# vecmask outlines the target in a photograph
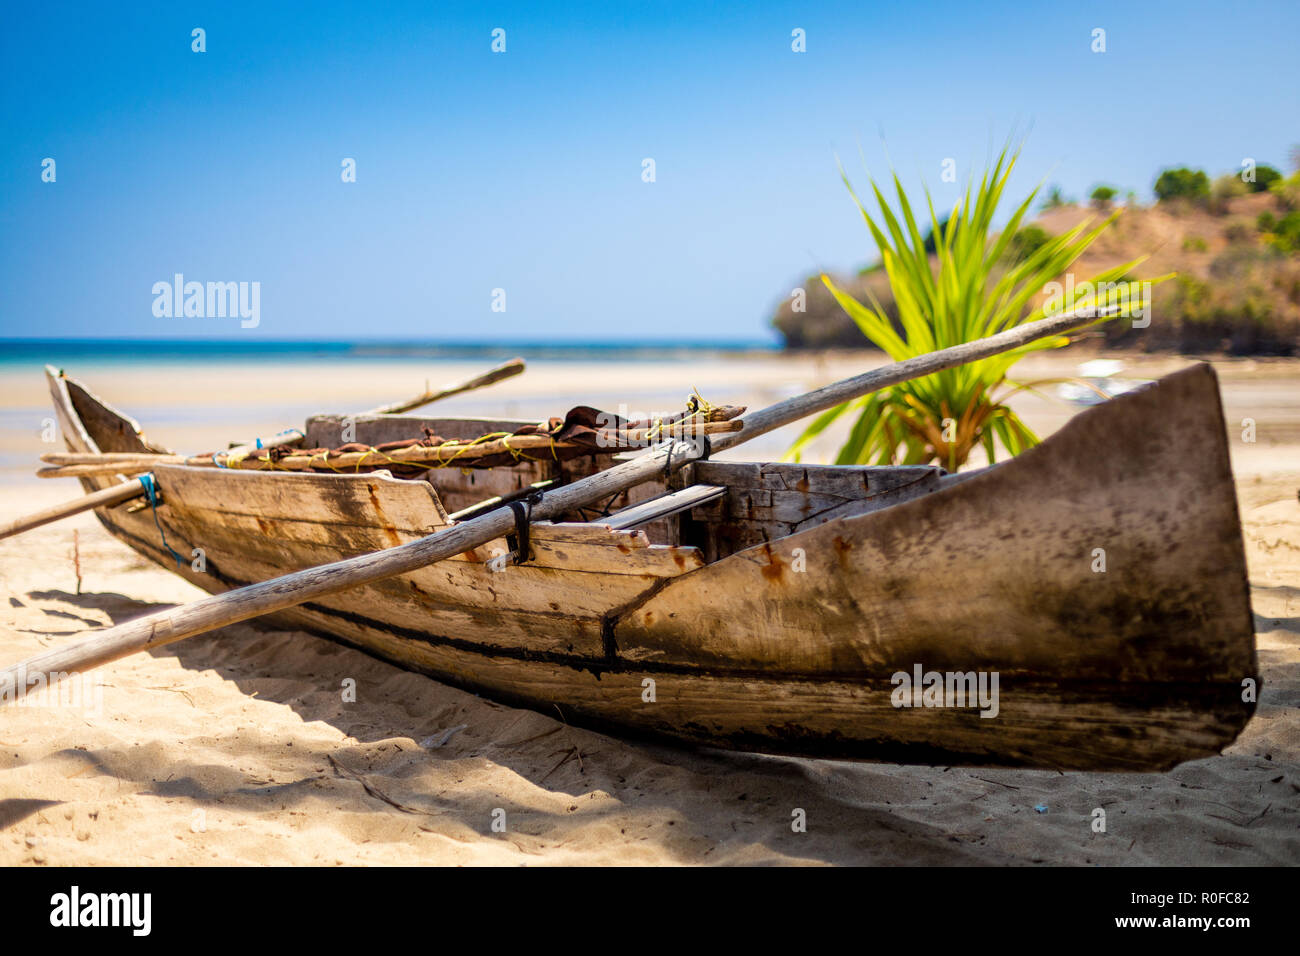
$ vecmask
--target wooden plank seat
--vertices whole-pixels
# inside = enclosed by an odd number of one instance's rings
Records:
[[[719,500],[728,493],[725,486],[696,484],[681,490],[660,495],[636,505],[624,509],[599,522],[615,530],[630,529]]]

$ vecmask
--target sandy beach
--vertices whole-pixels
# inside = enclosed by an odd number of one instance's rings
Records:
[[[567,726],[559,717],[507,707],[404,671],[314,635],[238,625],[104,667],[101,698],[85,705],[0,710],[0,865],[247,864],[305,865],[978,864],[1156,865],[1300,864],[1300,360],[1215,360],[1223,391],[1249,567],[1263,685],[1256,717],[1226,753],[1156,774],[1095,774],[905,766],[779,758],[631,742]],[[271,368],[191,365],[68,367],[100,395],[139,420],[150,439],[179,451],[199,452],[296,425],[310,412],[362,410],[480,370],[485,364],[364,361]],[[85,515],[0,542],[0,660],[15,661],[101,626],[202,596],[196,588],[138,557]],[[578,403],[651,412],[678,410],[693,387],[711,400],[758,407],[880,363],[880,354],[760,355],[695,363],[533,363],[522,377],[436,406],[447,414],[547,417]],[[0,518],[8,519],[79,494],[75,483],[34,479],[42,438],[50,406],[40,368],[5,366],[0,373]],[[1012,402],[1039,435],[1049,434],[1081,409],[1050,397],[1022,392]],[[1092,354],[1072,349],[1029,358],[1016,369],[1021,380],[1071,375]],[[1153,378],[1191,363],[1187,357],[1106,354],[1126,360],[1125,378]],[[728,456],[737,459],[777,458],[798,431],[786,429]],[[824,462],[843,433],[831,433],[805,459]],[[806,812],[807,832],[792,832],[792,811]],[[1089,826],[1098,806],[1106,812],[1106,833]],[[351,678],[357,701],[344,703],[339,687]],[[1242,440],[1245,419],[1254,421],[1255,442]]]

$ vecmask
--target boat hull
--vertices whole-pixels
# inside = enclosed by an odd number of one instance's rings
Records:
[[[485,565],[493,547],[279,613],[274,624],[311,630],[460,687],[599,729],[744,750],[835,758],[1089,770],[1156,770],[1216,753],[1234,739],[1254,710],[1242,681],[1258,681],[1244,555],[1217,388],[1212,369],[1200,365],[1082,413],[1041,446],[995,468],[940,479],[928,493],[889,507],[836,518],[707,563],[696,548],[649,545],[644,537],[581,524],[541,528],[534,562],[494,574]],[[181,564],[162,545],[153,513],[119,507],[98,512],[106,529],[140,553],[213,593],[416,538],[448,521],[429,485],[382,476],[289,475],[166,466],[155,471],[164,498],[156,516]],[[131,427],[113,426],[113,413],[73,382],[51,379],[73,450],[131,450]],[[966,674],[986,699],[956,699]],[[747,481],[773,480],[760,466]],[[120,447],[103,448],[97,429]]]

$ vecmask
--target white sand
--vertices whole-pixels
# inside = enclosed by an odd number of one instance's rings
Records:
[[[1296,864],[1300,853],[1300,362],[1222,362],[1229,423],[1255,418],[1258,442],[1233,442],[1265,683],[1257,716],[1227,753],[1158,774],[1091,774],[932,768],[814,761],[696,751],[621,740],[568,727],[549,716],[497,705],[312,636],[237,626],[104,667],[103,710],[15,708],[0,711],[0,864],[524,864],[835,863]],[[92,517],[84,516],[0,542],[0,660],[10,662],[104,624],[198,596],[200,592],[111,540]],[[167,409],[169,421],[145,427],[153,439],[189,452],[294,424],[294,409],[355,410],[420,390],[426,372],[357,362],[334,369],[290,367],[279,377],[188,369],[71,371],[128,412]],[[613,368],[542,365],[488,393],[447,403],[448,413],[545,415],[578,401],[674,408],[693,384],[713,400],[760,404],[862,367],[842,357],[833,361],[766,359],[688,368],[665,363]],[[0,513],[7,518],[77,494],[75,485],[27,478],[40,451],[40,419],[50,413],[39,371],[0,372],[0,403],[10,427],[0,431],[0,452],[19,464],[0,475]],[[1076,410],[1028,396],[1016,402],[1036,428],[1049,432]],[[1087,355],[1054,355],[1024,364],[1023,377],[1069,373]],[[1187,363],[1169,357],[1134,361],[1141,374],[1154,375]],[[195,425],[213,406],[228,407],[230,426]],[[1106,809],[1107,833],[1093,833],[1089,824],[1094,807]],[[439,366],[427,375],[438,382],[472,370]],[[72,558],[75,532],[84,576],[78,595]],[[807,833],[791,832],[791,812],[807,811]],[[339,686],[355,679],[358,701],[344,704]],[[778,454],[784,438],[745,455]],[[506,833],[491,829],[496,809],[505,811]]]

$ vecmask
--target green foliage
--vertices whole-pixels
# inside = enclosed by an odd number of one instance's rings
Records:
[[[1090,198],[1095,204],[1104,205],[1109,204],[1118,194],[1118,190],[1113,187],[1103,184],[1096,187],[1091,193]]]
[[[1270,193],[1275,197],[1278,207],[1284,210],[1294,210],[1300,208],[1300,171],[1286,179],[1274,182],[1269,189]]]
[[[1185,252],[1207,252],[1208,246],[1204,239],[1198,236],[1189,236],[1182,242],[1182,250]]]
[[[1155,193],[1160,200],[1183,199],[1198,200],[1209,196],[1209,181],[1207,176],[1202,170],[1192,170],[1184,167],[1162,170],[1156,181],[1154,188]]]
[[[1252,192],[1261,192],[1266,191],[1276,182],[1281,182],[1283,178],[1282,174],[1275,168],[1264,165],[1258,165],[1255,171],[1255,181],[1251,183],[1242,183]]]
[[[1182,273],[1163,289],[1155,308],[1162,321],[1168,346],[1192,353],[1221,350],[1234,354],[1293,354],[1300,331],[1300,312],[1300,260],[1265,243],[1246,246],[1230,246],[1212,260],[1205,280]]]
[[[1013,263],[1017,263],[1027,260],[1051,239],[1051,235],[1038,225],[1031,224],[1017,231],[1013,236],[1007,252],[1007,260]]]
[[[937,236],[947,228],[949,217],[944,217],[938,223],[927,228],[927,232],[925,236],[923,245],[926,252],[931,255],[937,254]]]
[[[1212,212],[1222,214],[1229,211],[1229,200],[1252,193],[1268,191],[1278,184],[1285,185],[1285,181],[1281,173],[1269,166],[1261,165],[1255,168],[1255,179],[1251,182],[1244,181],[1241,172],[1229,173],[1215,178],[1211,186],[1209,207]]]
[[[1271,213],[1266,211],[1257,218],[1257,225],[1266,242],[1283,253],[1300,252],[1300,211],[1290,211],[1279,220]]]
[[[1177,306],[1186,320],[1194,323],[1208,320],[1209,316],[1207,309],[1212,297],[1212,290],[1207,282],[1186,274],[1179,274],[1174,281],[1174,289],[1170,303]]]
[[[1038,193],[1037,188],[1015,208],[1000,234],[992,234],[994,217],[1019,154],[1004,148],[992,167],[966,189],[943,226],[927,189],[926,202],[936,244],[936,263],[932,263],[911,202],[896,175],[892,176],[898,207],[892,208],[874,178],[870,183],[880,211],[874,216],[863,206],[847,177],[841,174],[879,250],[898,309],[897,328],[874,298],[868,307],[839,289],[827,275],[822,280],[863,334],[897,361],[991,335],[1045,315],[1043,306],[1029,305],[1048,283],[1061,276],[1120,213],[1113,214],[1096,226],[1086,219],[1063,235],[1047,238],[1029,256],[1008,266],[1010,248]],[[836,460],[840,464],[940,463],[954,472],[978,446],[993,460],[996,442],[1014,456],[1039,441],[1004,401],[1018,388],[1008,381],[1008,371],[1029,352],[1066,345],[1069,339],[1060,336],[1039,340],[1009,352],[885,389],[836,407],[818,416],[786,454],[796,461],[805,446],[846,413],[857,417]],[[1128,273],[1136,261],[1099,273],[1090,282],[1114,282]],[[1134,301],[1122,314],[1140,306]]]

